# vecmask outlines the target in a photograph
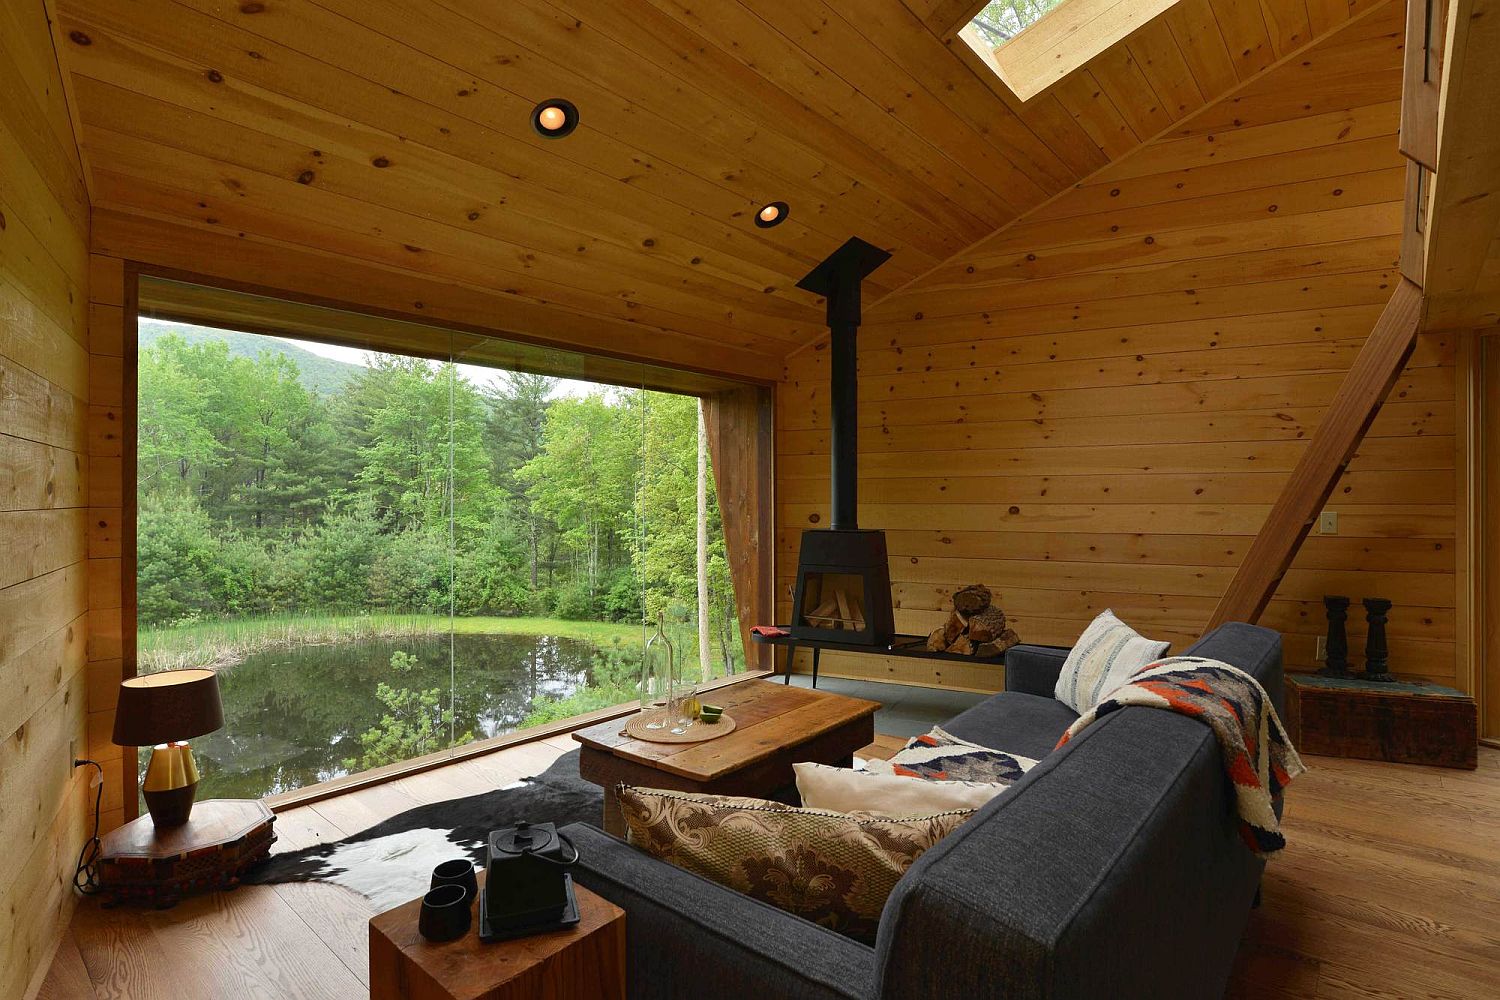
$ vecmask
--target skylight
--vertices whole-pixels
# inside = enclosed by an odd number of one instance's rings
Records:
[[[1029,100],[1123,39],[1174,5],[1178,0],[990,0],[957,34],[1022,100]]]
[[[991,49],[998,49],[1066,0],[992,0],[971,19],[970,24]]]

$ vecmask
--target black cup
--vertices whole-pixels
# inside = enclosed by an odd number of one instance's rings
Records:
[[[420,912],[418,929],[425,939],[435,942],[452,941],[462,936],[469,930],[472,918],[470,900],[463,886],[456,884],[445,884],[429,891],[423,898]]]
[[[471,902],[477,895],[477,880],[473,864],[467,859],[461,858],[443,862],[434,868],[429,889],[436,889],[443,885],[451,884],[463,886],[467,894],[466,898]]]

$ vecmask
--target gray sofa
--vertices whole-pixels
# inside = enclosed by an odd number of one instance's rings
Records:
[[[1164,711],[1135,707],[1109,714],[1056,753],[1050,751],[1076,715],[1051,696],[1066,650],[1022,645],[1006,654],[1006,691],[952,718],[945,727],[959,737],[1042,760],[1034,769],[911,867],[888,901],[872,948],[646,856],[596,828],[578,823],[565,829],[581,851],[576,880],[627,910],[630,996],[638,1000],[709,996],[731,1000],[982,998],[1180,998],[1221,996],[1264,868],[1240,841],[1216,742],[1206,725]],[[1229,662],[1255,675],[1282,708],[1282,648],[1276,632],[1234,622],[1211,632],[1186,652]]]

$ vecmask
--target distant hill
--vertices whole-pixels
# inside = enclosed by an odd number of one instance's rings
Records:
[[[185,324],[142,319],[139,325],[139,344],[146,348],[163,336],[174,334],[191,344],[213,341],[226,342],[231,355],[254,359],[266,350],[285,355],[296,364],[303,387],[324,396],[338,393],[363,370],[360,366],[321,356],[289,342],[275,337],[209,328]]]

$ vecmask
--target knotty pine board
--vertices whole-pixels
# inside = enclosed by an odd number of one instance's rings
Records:
[[[89,818],[88,771],[70,768],[70,747],[86,752],[86,722],[88,414],[88,199],[42,3],[0,5],[0,182],[0,690],[6,693],[0,704],[0,839],[9,847],[0,856],[0,996],[19,997],[39,980],[74,909],[73,868]]]
[[[916,633],[935,627],[952,588],[979,580],[994,588],[1025,641],[1067,645],[1106,606],[1180,648],[1196,638],[1388,297],[1397,272],[1402,174],[1395,136],[1400,88],[1399,9],[1373,11],[1200,113],[1182,118],[1169,133],[939,267],[913,286],[867,309],[860,354],[860,526],[888,529],[898,628]],[[1285,634],[1288,667],[1311,669],[1325,592],[1392,598],[1390,637],[1394,669],[1452,684],[1455,676],[1454,338],[1427,334],[1328,505],[1341,515],[1338,536],[1311,536],[1263,620]],[[787,616],[799,531],[828,525],[826,344],[792,355],[777,398],[777,610]],[[1004,682],[1000,672],[943,675],[925,664],[829,654],[822,663],[827,672],[989,690]],[[1363,655],[1364,621],[1350,614],[1352,656]]]

